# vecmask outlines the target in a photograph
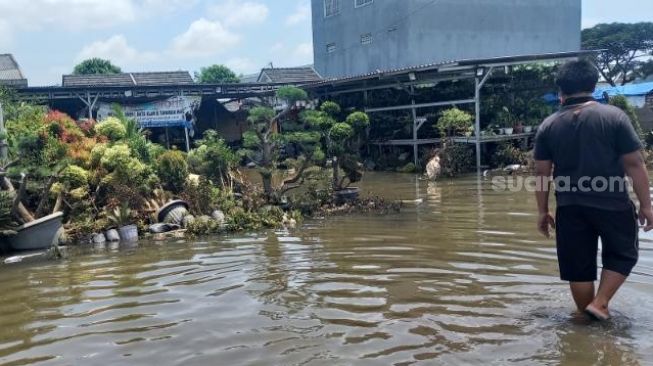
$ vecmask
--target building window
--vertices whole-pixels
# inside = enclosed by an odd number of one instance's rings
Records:
[[[369,33],[361,35],[361,41],[360,39],[361,44],[366,45],[368,45],[372,43],[373,39],[373,37],[371,33]]]
[[[328,43],[326,47],[327,53],[334,53],[336,51],[337,47],[336,48],[336,43]]]
[[[355,7],[357,8],[369,5],[373,3],[373,0],[355,0]]]
[[[340,13],[340,6],[341,0],[324,0],[324,4],[325,18],[329,17],[334,16]]]

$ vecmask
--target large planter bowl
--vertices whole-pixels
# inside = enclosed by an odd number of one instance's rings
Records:
[[[20,251],[41,250],[50,248],[54,244],[58,243],[58,238],[61,233],[63,216],[63,213],[59,212],[42,218],[26,224],[19,227],[15,236],[7,238],[11,250]]]
[[[345,189],[339,190],[334,192],[335,200],[336,204],[340,205],[353,202],[358,199],[360,193],[360,189],[356,187],[351,187]]]
[[[127,225],[129,226],[124,226],[119,228],[118,230],[120,237],[121,241],[126,242],[131,242],[138,241],[138,227],[135,225]]]
[[[178,225],[182,225],[183,217],[188,214],[189,205],[186,201],[180,200],[176,200],[170,202],[165,205],[157,212],[156,216],[159,223],[166,223]]]

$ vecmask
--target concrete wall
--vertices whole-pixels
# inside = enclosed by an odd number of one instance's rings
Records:
[[[355,0],[340,0],[341,12],[337,15],[325,19],[324,0],[312,0],[315,69],[324,77],[337,77],[358,75],[370,72],[444,61],[555,52],[576,51],[580,49],[581,9],[581,0],[374,0],[371,5],[355,8]],[[361,35],[372,33],[372,43],[368,45],[361,44]],[[327,46],[330,42],[336,44],[335,52],[327,54]]]

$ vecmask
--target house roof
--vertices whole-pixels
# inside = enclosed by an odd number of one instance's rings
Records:
[[[27,81],[21,71],[19,66],[12,54],[0,54],[0,84],[12,85],[19,86],[27,86]]]
[[[266,68],[262,69],[258,79],[259,82],[286,83],[309,82],[316,82],[322,80],[322,79],[312,66],[308,66],[304,67],[280,68]]]
[[[66,87],[113,86],[119,87],[140,86],[155,86],[178,85],[186,85],[195,84],[189,72],[185,71],[175,71],[173,72],[146,72],[132,73],[85,75],[64,75],[62,79],[62,85]]]

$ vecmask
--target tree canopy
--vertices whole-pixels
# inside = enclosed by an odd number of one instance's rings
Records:
[[[582,31],[582,47],[587,50],[606,50],[598,56],[597,63],[600,71],[604,79],[613,86],[624,85],[638,78],[645,78],[653,74],[653,63],[651,59],[653,55],[653,22],[642,22],[640,23],[622,23],[600,24]]]
[[[208,67],[204,67],[200,69],[200,71],[195,73],[195,78],[198,83],[207,83],[226,84],[239,83],[240,80],[236,74],[232,70],[225,66],[216,64]]]
[[[122,72],[121,68],[112,64],[111,61],[103,59],[97,58],[92,58],[83,61],[74,67],[73,75],[81,75],[104,74],[117,74]]]

